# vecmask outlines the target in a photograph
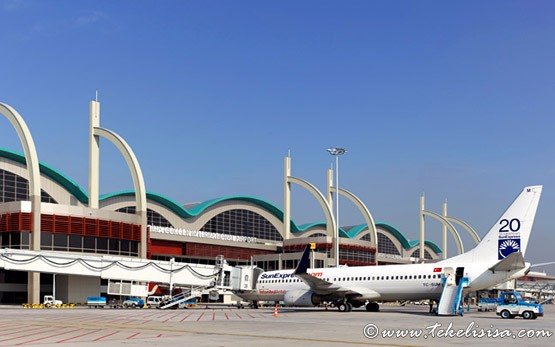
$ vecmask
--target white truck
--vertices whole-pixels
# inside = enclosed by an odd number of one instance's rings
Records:
[[[60,300],[56,300],[53,295],[45,295],[43,299],[43,304],[47,307],[57,307],[62,305],[64,303]]]

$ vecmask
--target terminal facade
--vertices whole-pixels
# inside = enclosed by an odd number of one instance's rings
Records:
[[[248,264],[252,262],[266,270],[294,268],[303,248],[312,241],[318,245],[314,255],[316,268],[327,266],[331,247],[331,237],[327,236],[325,223],[317,223],[295,226],[291,239],[283,239],[283,213],[276,205],[259,198],[248,196],[228,196],[195,204],[181,205],[166,197],[153,193],[147,193],[147,213],[148,235],[147,256],[152,259],[168,260],[174,257],[176,261],[196,263],[213,264],[216,256],[221,255],[232,265]],[[138,257],[140,248],[140,225],[136,223],[134,191],[121,192],[100,196],[99,209],[90,209],[85,191],[62,173],[47,165],[41,164],[41,251],[56,251],[80,252],[100,255],[105,254]],[[0,152],[0,244],[2,248],[29,249],[31,234],[31,207],[29,201],[28,175],[24,156],[2,148]],[[340,228],[340,264],[352,266],[414,262],[418,258],[419,242],[407,240],[403,234],[390,224],[378,222],[378,250],[372,247],[367,225],[360,225]],[[5,303],[26,300],[27,275],[0,269],[0,303]],[[438,259],[441,251],[433,242],[426,242],[425,254],[428,259]],[[45,283],[41,283],[41,292],[46,294],[52,290],[50,276],[43,276]],[[99,281],[95,280],[96,291],[99,291]]]
[[[266,270],[294,268],[304,247],[309,243],[317,244],[312,260],[315,267],[332,266],[334,239],[326,222],[298,225],[291,221],[284,223],[288,213],[269,201],[253,196],[226,196],[194,204],[182,204],[160,194],[146,191],[137,160],[127,144],[114,133],[100,127],[99,103],[92,101],[90,112],[91,121],[89,187],[88,192],[53,167],[42,163],[38,164],[38,174],[30,171],[26,155],[7,149],[0,149],[0,246],[6,248],[136,257],[206,264],[213,264],[217,255],[222,255],[232,265],[255,264]],[[339,264],[352,266],[405,263],[419,260],[420,242],[409,240],[390,223],[375,222],[377,240],[373,240],[371,228],[367,224],[340,227],[339,232]],[[110,139],[124,155],[132,173],[134,190],[98,195],[98,159],[99,135]],[[52,276],[21,273],[0,268],[0,303],[14,303],[31,302],[52,292]],[[97,295],[106,290],[99,278],[57,275],[56,289],[62,300],[80,302],[68,293],[76,293],[84,298],[88,295]],[[438,260],[442,251],[434,242],[425,241],[424,253],[427,260]],[[31,177],[39,177],[40,196],[31,194],[36,190],[36,180]],[[35,236],[33,228],[39,222],[40,232]],[[38,203],[41,216],[34,213]]]

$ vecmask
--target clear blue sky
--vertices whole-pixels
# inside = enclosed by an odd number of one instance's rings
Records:
[[[289,148],[293,154],[293,175],[307,179],[323,189],[325,173],[333,159],[324,151],[329,146],[345,146],[350,152],[341,158],[340,185],[358,194],[367,204],[377,220],[390,222],[411,238],[417,238],[418,194],[426,192],[428,209],[439,211],[441,203],[447,197],[451,214],[466,220],[483,234],[525,185],[544,184],[544,192],[527,256],[534,262],[551,261],[555,232],[550,216],[555,215],[555,148],[554,144],[555,82],[555,4],[551,1],[348,1],[76,1],[0,0],[0,43],[0,100],[14,106],[25,118],[39,147],[39,159],[62,171],[86,189],[88,104],[98,88],[102,105],[102,125],[119,133],[132,145],[141,163],[148,189],[184,203],[233,194],[255,195],[282,206],[282,161]],[[132,188],[131,179],[122,160],[110,143],[102,142],[101,193]],[[293,219],[300,224],[324,219],[322,211],[306,192],[294,188]],[[5,119],[0,119],[0,146],[20,150],[16,135]],[[355,224],[364,222],[354,207],[345,201],[342,205],[341,224]],[[440,243],[439,226],[430,221],[427,238]]]

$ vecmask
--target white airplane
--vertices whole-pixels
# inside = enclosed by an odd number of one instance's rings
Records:
[[[458,294],[489,288],[493,286],[524,275],[530,270],[530,264],[523,261],[543,186],[530,186],[525,188],[475,248],[457,256],[433,263],[375,266],[345,267],[308,269],[309,259],[309,246],[305,251],[296,269],[264,272],[259,276],[255,289],[235,292],[246,301],[283,301],[287,306],[310,307],[326,302],[335,304],[341,311],[349,311],[364,304],[367,311],[379,311],[379,306],[376,301],[418,300],[429,299],[440,303],[445,287],[461,288]],[[442,300],[449,305],[456,299]],[[463,280],[465,285],[458,286]]]

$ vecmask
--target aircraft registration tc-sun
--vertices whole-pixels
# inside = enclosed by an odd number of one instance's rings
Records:
[[[439,301],[443,290],[442,277],[459,279],[463,277],[468,278],[468,286],[464,288],[464,293],[488,288],[526,274],[530,268],[530,263],[524,263],[524,257],[543,186],[528,186],[523,190],[476,247],[465,253],[440,261],[431,263],[377,266],[343,267],[309,269],[309,247],[306,248],[296,269],[263,272],[258,279],[255,289],[235,292],[246,301],[282,301],[286,306],[309,307],[331,302],[342,311],[350,311],[365,304],[366,311],[379,311],[379,306],[376,301],[432,300]]]

